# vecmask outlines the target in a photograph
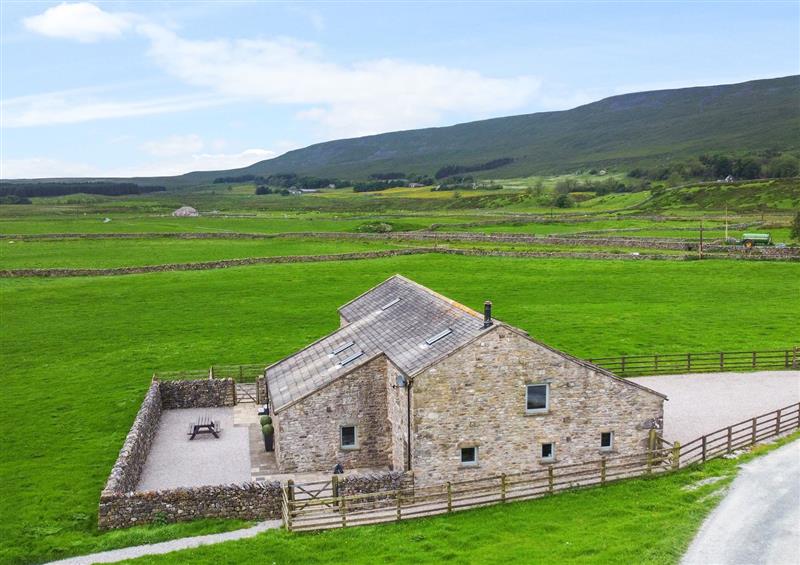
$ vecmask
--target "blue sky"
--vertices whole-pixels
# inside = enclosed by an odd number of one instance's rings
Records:
[[[643,90],[726,83],[797,74],[800,70],[800,4],[796,2],[569,2],[462,3],[108,2],[4,2],[0,5],[1,177],[158,175],[242,166],[320,141],[402,129],[437,126],[496,116],[565,109],[615,94]]]

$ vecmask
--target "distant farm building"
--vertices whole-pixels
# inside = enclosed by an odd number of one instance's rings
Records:
[[[197,217],[201,214],[194,208],[189,206],[182,206],[173,212],[171,216],[180,217]]]

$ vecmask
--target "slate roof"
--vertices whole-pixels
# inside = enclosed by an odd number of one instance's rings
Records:
[[[283,360],[267,368],[266,375],[273,407],[277,411],[313,392],[383,353],[405,374],[411,376],[490,329],[483,327],[483,315],[399,275],[395,275],[340,308],[339,312],[347,323],[343,327]],[[441,336],[436,342],[428,343],[435,336]]]

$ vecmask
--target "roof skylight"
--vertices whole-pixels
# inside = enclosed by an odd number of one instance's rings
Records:
[[[333,355],[336,355],[346,350],[354,345],[354,341],[350,341],[348,342],[343,344],[334,349],[332,352]]]
[[[340,362],[339,365],[343,367],[354,361],[363,355],[364,355],[364,351],[359,351],[354,353],[345,359]]]
[[[400,302],[401,298],[398,297],[391,301],[381,307],[381,310],[386,310],[392,306]]]
[[[448,335],[452,333],[452,329],[449,328],[425,340],[426,345],[432,345],[442,339]]]

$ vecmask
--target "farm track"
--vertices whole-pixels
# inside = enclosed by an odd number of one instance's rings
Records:
[[[109,268],[62,268],[12,269],[0,270],[0,278],[43,277],[47,278],[66,277],[113,276],[178,271],[187,271],[210,270],[253,265],[365,260],[399,256],[427,254],[519,258],[559,258],[605,260],[654,260],[673,261],[696,260],[696,255],[683,255],[599,252],[580,252],[508,251],[430,247],[410,247],[401,249],[333,254],[256,257],[213,261],[207,262],[181,263]],[[800,261],[800,256],[786,257],[776,257],[764,255],[747,255],[707,254],[705,259],[727,259],[757,261]]]

